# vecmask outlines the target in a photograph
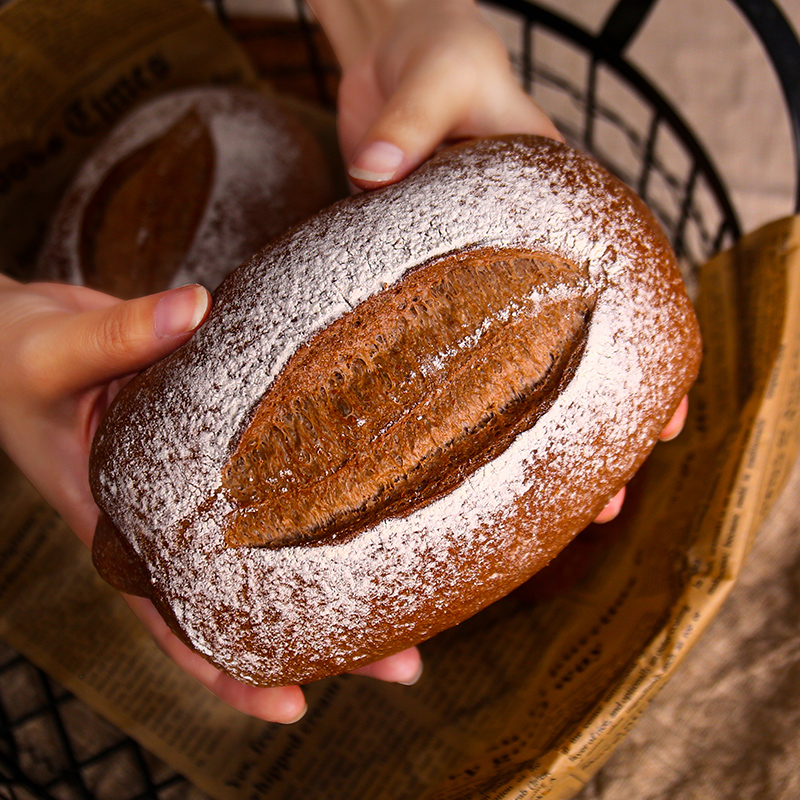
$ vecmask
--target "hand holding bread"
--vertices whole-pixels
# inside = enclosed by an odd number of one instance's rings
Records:
[[[163,357],[185,341],[208,310],[207,294],[198,289],[183,289],[126,302],[84,288],[34,284],[26,288],[4,278],[0,290],[0,348],[3,358],[0,442],[85,541],[91,540],[97,510],[89,493],[87,478],[89,441],[99,418],[119,388],[132,373]],[[340,133],[346,158],[356,166],[351,179],[363,188],[392,183],[425,159],[446,138],[519,132],[559,135],[513,81],[505,52],[479,19],[473,4],[459,0],[437,4],[435,11],[443,17],[439,30],[450,32],[449,54],[459,49],[463,57],[492,68],[477,70],[478,84],[466,80],[454,94],[451,70],[429,70],[431,64],[458,63],[437,57],[440,41],[422,35],[412,1],[391,4],[400,16],[371,1],[366,8],[379,23],[366,29],[353,59],[337,46],[347,73],[352,63],[352,91],[342,96]],[[276,721],[290,721],[303,712],[302,693],[294,686],[267,689],[248,686],[222,672],[179,640],[166,623],[173,613],[160,601],[163,618],[148,600],[133,597],[131,603],[162,648],[181,666],[225,700],[248,713]],[[419,671],[419,656],[413,648],[359,670],[383,679],[410,682]],[[377,181],[359,178],[358,152],[375,142],[388,142],[395,150],[379,147],[377,155],[401,156],[394,169]],[[208,161],[202,133],[187,151],[191,163]],[[319,0],[314,6],[322,19],[325,8],[336,9],[337,0]],[[105,247],[93,263],[113,262],[113,248]],[[327,548],[323,535],[303,548]],[[424,275],[423,288],[436,294],[436,283]],[[197,132],[196,119],[176,121]],[[157,157],[150,161],[150,171],[161,169]],[[659,420],[672,409],[668,402],[661,410]],[[402,509],[413,515],[414,499]],[[174,127],[166,142],[170,148],[174,143]],[[185,243],[177,242],[174,252],[185,251]],[[354,8],[364,5],[357,0],[346,0]],[[353,529],[337,535],[358,537]],[[575,286],[582,281],[578,268]]]

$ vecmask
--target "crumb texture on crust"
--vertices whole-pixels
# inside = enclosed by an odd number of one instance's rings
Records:
[[[391,516],[403,516],[449,491],[509,446],[518,433],[532,426],[554,399],[573,355],[582,345],[596,291],[590,289],[585,269],[556,258],[515,251],[481,249],[449,256],[421,267],[333,323],[295,353],[262,400],[224,472],[223,483],[230,501],[237,506],[225,535],[229,545],[282,546],[354,533]]]
[[[218,290],[211,317],[188,344],[123,389],[95,439],[91,482],[98,502],[147,568],[156,601],[189,644],[236,678],[265,686],[303,682],[334,674],[398,651],[460,621],[512,589],[544,565],[584,527],[638,467],[697,373],[700,335],[672,254],[648,211],[633,194],[584,155],[547,139],[516,136],[470,142],[441,152],[399,185],[339,202],[280,238],[234,273]],[[552,335],[555,342],[581,340],[567,377],[531,426],[514,434],[507,446],[432,500],[377,519],[355,535],[278,547],[230,545],[227,535],[243,504],[271,503],[269,488],[251,489],[242,481],[248,456],[275,419],[268,400],[295,358],[300,361],[312,340],[357,318],[360,306],[390,302],[395,284],[413,277],[417,268],[462,253],[494,253],[501,260],[514,250],[533,262],[544,254],[564,275],[547,284],[576,301],[574,323]],[[369,380],[366,358],[361,368],[352,336],[348,381]],[[331,341],[317,358],[328,358],[334,376],[339,341]],[[278,530],[271,521],[253,535],[258,542]],[[455,417],[439,408],[429,414],[435,424]],[[313,387],[298,386],[294,400],[313,396]],[[312,469],[322,472],[330,468],[323,453]],[[591,305],[589,324],[583,325],[585,301]],[[475,266],[461,269],[468,285]]]

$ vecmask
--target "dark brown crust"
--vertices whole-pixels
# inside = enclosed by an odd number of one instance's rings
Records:
[[[37,278],[80,283],[125,299],[161,291],[179,282],[197,281],[213,291],[230,271],[277,235],[336,199],[331,173],[317,140],[294,113],[269,95],[237,87],[193,87],[163,95],[140,106],[118,124],[84,164],[65,193],[54,216],[38,259]],[[285,163],[277,166],[264,156],[270,149],[254,147],[252,142],[284,141]],[[251,178],[246,189],[229,175],[221,177],[221,165],[233,165]],[[225,236],[225,248],[207,244],[220,230]],[[243,128],[251,139],[243,143],[237,135]],[[222,123],[240,124],[233,134]],[[193,250],[203,235],[203,252]]]
[[[87,205],[83,216],[79,246],[81,271],[86,285],[124,299],[165,290],[183,262],[193,240],[208,200],[214,170],[215,150],[213,140],[207,126],[192,108],[161,136],[126,157],[110,171]],[[154,192],[153,187],[169,187],[168,193]]]
[[[119,532],[105,513],[101,513],[96,526],[92,547],[93,564],[103,579],[119,591],[129,594],[144,597],[151,597],[153,589],[146,567],[125,538]]]

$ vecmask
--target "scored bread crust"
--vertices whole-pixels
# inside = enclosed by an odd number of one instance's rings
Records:
[[[286,233],[238,269],[218,290],[210,317],[187,344],[128,384],[119,394],[95,437],[91,463],[91,486],[103,514],[95,543],[95,561],[105,578],[123,590],[149,596],[178,635],[213,663],[240,680],[260,685],[303,683],[358,667],[417,643],[461,621],[506,594],[549,562],[590,521],[637,470],[696,376],[700,358],[700,334],[673,255],[664,236],[642,201],[585,155],[548,139],[519,135],[476,140],[440,152],[401,183],[339,202]],[[238,502],[223,480],[237,449],[290,365],[323,341],[319,364],[337,344],[324,336],[359,312],[367,317],[384,296],[427,265],[483,253],[490,257],[563,260],[584,276],[592,307],[564,374],[531,425],[440,493],[405,502],[400,512],[380,515],[342,535],[267,547],[227,540]],[[389,330],[394,320],[377,316],[372,322]]]
[[[292,224],[296,224],[335,199],[332,177],[321,148],[310,131],[277,98],[260,91],[230,86],[198,86],[171,91],[142,104],[121,120],[81,166],[63,196],[51,222],[36,264],[38,277],[90,286],[126,299],[192,282],[200,283],[213,290],[239,264]],[[95,260],[92,253],[105,247],[105,257]]]

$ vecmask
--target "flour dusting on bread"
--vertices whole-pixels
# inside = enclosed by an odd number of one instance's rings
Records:
[[[301,682],[346,669],[414,644],[493,602],[550,560],[593,516],[638,467],[696,372],[699,351],[696,324],[669,248],[639,200],[585,156],[555,142],[523,136],[474,141],[440,153],[399,185],[338,203],[287,234],[244,265],[218,290],[211,318],[177,354],[147,371],[147,389],[124,392],[97,439],[93,486],[101,506],[147,565],[155,591],[190,644],[237,678],[260,684]],[[570,377],[545,413],[503,451],[443,496],[403,516],[391,517],[340,541],[277,548],[225,546],[225,522],[236,509],[223,490],[221,476],[256,407],[292,357],[318,333],[422,264],[453,253],[495,248],[552,254],[584,269],[597,296],[581,357]]]

